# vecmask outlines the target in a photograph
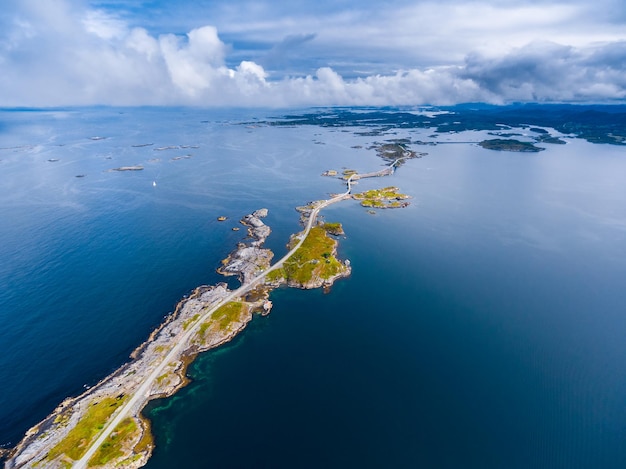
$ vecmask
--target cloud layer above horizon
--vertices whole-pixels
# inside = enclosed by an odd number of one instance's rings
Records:
[[[421,1],[391,0],[384,5],[369,0],[336,2],[321,0],[315,2],[221,1],[106,0],[9,0],[0,14],[0,106],[135,105],[259,106],[358,105],[441,105],[468,102],[613,102],[626,100],[626,12],[618,0],[556,2],[551,0],[534,0],[522,4],[507,0],[459,0]]]

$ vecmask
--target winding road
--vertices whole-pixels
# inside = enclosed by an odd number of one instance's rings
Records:
[[[313,209],[310,214],[304,231],[299,241],[289,252],[273,265],[255,277],[249,282],[233,291],[208,310],[190,326],[180,340],[176,343],[158,366],[148,375],[137,389],[104,427],[98,437],[89,447],[83,456],[73,464],[72,468],[79,469],[86,468],[89,461],[122,420],[131,415],[136,415],[148,402],[152,385],[156,378],[161,375],[168,364],[178,356],[189,340],[197,331],[200,325],[208,319],[215,311],[228,302],[241,297],[253,288],[271,272],[281,267],[301,246],[308,235],[320,210],[349,197],[352,190],[352,175],[348,178],[346,192],[326,200]]]

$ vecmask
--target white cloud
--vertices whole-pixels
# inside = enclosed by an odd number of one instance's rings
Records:
[[[125,23],[100,10],[93,10],[86,13],[82,21],[85,29],[87,32],[95,35],[102,39],[107,40],[124,37],[126,33],[126,28]]]
[[[214,27],[206,26],[188,33],[188,41],[184,42],[182,38],[170,34],[159,37],[159,46],[170,77],[173,84],[182,91],[184,95],[195,96],[201,91],[210,87],[212,79],[218,71],[223,59],[223,45],[217,36],[217,32]]]
[[[134,28],[130,33],[126,39],[125,44],[130,50],[133,50],[144,56],[149,61],[154,60],[158,55],[160,51],[159,44],[157,40],[148,34],[146,30],[141,28]]]
[[[468,57],[461,76],[476,83],[484,90],[510,101],[596,101],[622,99],[626,99],[626,80],[624,61],[619,59],[626,57],[626,42],[614,43],[584,48],[576,48],[543,41],[539,41],[514,50],[503,56],[489,59],[477,54]]]
[[[266,92],[270,85],[267,83],[266,78],[267,75],[263,67],[253,62],[246,61],[242,61],[240,65],[234,71],[229,69],[229,76],[235,80],[236,88],[241,95],[247,97],[253,97],[259,94]]]
[[[541,30],[554,29],[554,37],[563,37],[563,23],[580,21],[582,6],[575,4],[531,5],[519,6],[505,2],[472,4],[448,2],[443,8],[451,15],[442,22],[433,2],[382,11],[338,12],[317,28],[310,16],[294,33],[295,18],[277,18],[277,22],[287,27],[278,34],[271,23],[259,19],[260,29],[271,28],[278,38],[275,47],[258,53],[259,60],[242,60],[227,66],[232,45],[223,43],[215,26],[192,27],[186,35],[156,34],[101,9],[90,9],[78,0],[60,0],[54,3],[26,0],[10,7],[0,21],[0,61],[4,69],[0,79],[0,106],[43,106],[101,104],[124,105],[159,104],[270,106],[324,105],[449,104],[472,101],[503,102],[514,100],[563,101],[626,99],[626,41],[616,40],[610,27],[606,29],[605,42],[562,45],[552,40],[524,41],[524,29],[541,36]],[[326,64],[289,76],[281,76],[273,69],[271,76],[262,65],[264,57],[274,64],[282,62],[272,55],[281,50],[293,50],[303,45],[321,61],[327,51],[355,57],[354,63],[347,60],[338,67]],[[385,71],[347,79],[342,71],[355,63],[372,64],[373,56],[387,59]],[[506,36],[508,43],[490,44],[498,36]],[[588,31],[588,39],[601,36]],[[414,65],[423,61],[436,63],[429,65]],[[264,16],[273,11],[265,5]],[[341,36],[335,30],[342,25]]]

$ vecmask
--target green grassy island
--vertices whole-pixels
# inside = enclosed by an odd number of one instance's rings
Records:
[[[389,208],[404,208],[410,204],[405,200],[410,197],[399,192],[399,188],[391,186],[380,189],[373,189],[361,193],[353,194],[353,198],[361,201],[361,206],[368,208],[380,208],[384,209]]]
[[[282,268],[269,273],[266,278],[268,283],[273,284],[287,283],[287,285],[302,288],[314,288],[330,284],[335,279],[350,274],[350,268],[336,258],[337,241],[329,236],[328,233],[335,232],[344,233],[340,223],[327,223],[314,226],[301,246],[290,259],[285,262]],[[289,249],[298,242],[298,238],[293,236],[288,246]]]
[[[336,236],[340,236],[345,234],[342,227],[341,223],[330,223],[326,222],[328,223],[324,223],[323,228],[330,234]]]

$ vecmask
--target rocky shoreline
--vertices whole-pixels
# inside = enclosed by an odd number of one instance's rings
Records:
[[[227,276],[237,276],[242,284],[247,284],[257,275],[268,268],[273,257],[272,251],[261,247],[272,230],[260,220],[268,215],[267,209],[260,209],[242,218],[240,223],[247,227],[248,237],[253,241],[239,243],[236,249],[230,253],[228,257],[222,261],[222,266],[217,269],[218,273]]]

